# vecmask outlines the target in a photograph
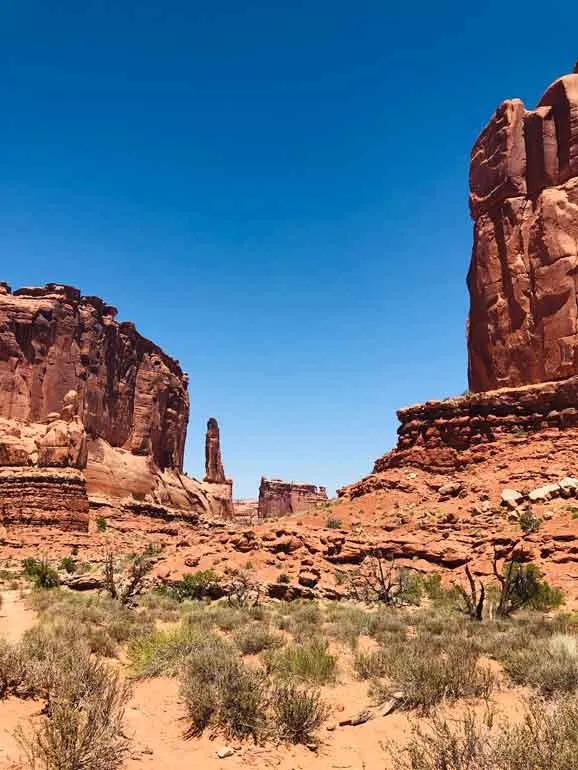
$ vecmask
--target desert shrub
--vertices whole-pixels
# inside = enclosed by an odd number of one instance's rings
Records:
[[[66,626],[74,629],[75,637],[86,640],[93,652],[111,657],[117,655],[117,646],[152,630],[153,618],[144,611],[136,611],[123,606],[119,602],[104,596],[86,595],[56,590],[51,592],[43,591],[34,592],[30,602],[40,615],[40,624],[44,627],[59,627]]]
[[[217,574],[211,569],[207,569],[198,572],[185,574],[181,580],[172,586],[171,595],[179,601],[183,601],[187,599],[198,600],[205,597],[216,598],[221,595],[219,586],[220,580]]]
[[[524,607],[545,611],[559,607],[563,600],[563,594],[561,590],[550,586],[543,578],[543,574],[535,563],[521,564],[513,560],[505,563],[501,575],[497,567],[497,562],[494,558],[494,571],[501,588],[499,601],[496,612],[498,616],[507,617]]]
[[[371,615],[360,608],[348,606],[343,606],[339,604],[334,604],[327,610],[327,631],[329,636],[349,645],[353,650],[356,647],[360,636],[369,634]]]
[[[383,608],[369,615],[369,621],[368,632],[370,636],[380,643],[385,643],[394,640],[400,640],[406,637],[409,624],[409,620],[406,615],[389,609]]]
[[[318,691],[302,688],[292,683],[286,683],[276,687],[273,691],[271,700],[274,719],[279,734],[282,739],[295,744],[308,744],[313,742],[317,731],[329,714],[329,710]]]
[[[197,648],[194,655],[188,657],[181,673],[181,688],[190,721],[189,735],[199,735],[210,725],[222,730],[226,735],[236,738],[252,737],[257,740],[266,728],[266,716],[265,680],[263,672],[254,670],[245,665],[228,646],[219,641],[213,640]]]
[[[9,695],[21,694],[27,690],[27,673],[26,658],[22,649],[19,645],[13,645],[0,638],[0,699],[7,697]]]
[[[342,523],[341,519],[334,517],[330,517],[328,518],[327,518],[325,526],[330,529],[341,529],[342,527]]]
[[[388,654],[384,648],[367,653],[357,654],[354,659],[354,668],[356,673],[359,678],[363,680],[380,678],[387,675],[389,670]]]
[[[248,617],[247,613],[239,609],[224,604],[213,607],[209,609],[204,609],[212,624],[224,632],[232,632],[246,625]]]
[[[232,573],[230,580],[226,588],[226,592],[227,600],[230,606],[242,609],[248,608],[252,608],[258,605],[261,593],[261,586],[259,582],[245,570],[238,570]]]
[[[278,578],[278,582],[284,584],[288,584],[292,581],[291,580],[289,575],[285,573],[281,573]]]
[[[292,645],[278,651],[269,651],[265,653],[264,661],[268,673],[287,679],[294,678],[318,684],[330,683],[335,680],[337,664],[336,658],[329,653],[325,644],[316,641],[310,644]]]
[[[289,631],[298,642],[307,641],[318,635],[324,620],[323,614],[318,604],[312,601],[300,601],[294,603],[289,608],[289,616],[286,622],[280,623],[280,627],[284,630]]]
[[[139,606],[143,607],[153,617],[157,620],[165,622],[175,621],[180,618],[182,609],[180,603],[172,596],[166,593],[154,591],[142,595],[139,599]]]
[[[115,770],[123,765],[128,753],[129,743],[122,730],[124,711],[130,692],[126,684],[122,682],[120,675],[77,648],[73,650],[74,664],[64,654],[60,661],[64,665],[52,678],[47,712],[40,725],[26,733],[22,728],[17,731],[17,737],[25,752],[30,768],[48,770]]]
[[[402,749],[390,748],[393,764],[399,770],[520,770],[573,770],[576,766],[576,758],[578,751],[578,701],[574,697],[562,699],[548,706],[538,699],[527,704],[522,724],[499,719],[490,711],[478,718],[469,712],[459,721],[450,721],[436,714],[427,726],[416,725],[409,743]]]
[[[128,654],[132,664],[132,675],[138,678],[144,678],[164,675],[171,676],[176,676],[188,658],[208,645],[218,645],[221,641],[212,634],[203,629],[196,628],[185,623],[177,629],[170,631],[155,631],[133,641],[128,648]]]
[[[542,695],[550,696],[560,692],[574,692],[578,687],[578,641],[577,637],[565,634],[556,634],[548,640],[535,640],[525,647],[511,653],[504,661],[504,667],[507,672],[514,682],[537,688]]]
[[[385,699],[394,691],[403,691],[403,707],[408,708],[418,707],[425,712],[443,700],[455,700],[465,697],[489,696],[493,686],[493,678],[489,671],[477,667],[478,651],[472,643],[465,639],[442,638],[433,641],[426,637],[409,638],[405,642],[391,645],[383,659],[384,672],[389,681],[387,685],[377,682],[372,687],[372,695],[379,701]]]
[[[279,634],[271,632],[269,629],[253,624],[240,631],[235,634],[234,639],[235,643],[243,655],[256,654],[262,652],[263,650],[270,649],[281,646],[283,642],[282,638]]]
[[[74,574],[76,570],[77,566],[77,561],[71,556],[66,556],[60,561],[59,565],[59,569],[69,574]]]
[[[102,533],[106,531],[107,527],[107,523],[105,518],[101,516],[97,518],[96,522],[96,526],[97,532]]]
[[[43,558],[39,559],[27,558],[22,562],[23,574],[33,583],[35,587],[48,589],[57,587],[59,583],[59,579],[57,571],[51,567],[47,559]]]
[[[522,531],[527,534],[537,532],[543,522],[542,518],[539,517],[534,514],[530,508],[522,512],[519,518],[519,524]]]

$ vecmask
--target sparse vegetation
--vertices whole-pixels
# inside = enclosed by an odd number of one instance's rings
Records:
[[[36,588],[40,588],[47,589],[54,588],[59,585],[59,579],[57,571],[51,567],[47,559],[43,557],[40,559],[29,558],[24,560],[22,564],[23,570],[23,574],[33,583]]]
[[[325,524],[326,528],[333,529],[341,529],[342,527],[342,520],[336,517],[328,517]]]
[[[272,697],[272,704],[275,722],[280,738],[291,743],[301,743],[308,744],[314,741],[316,732],[330,712],[317,690],[303,688],[291,683],[285,683],[275,688]]]
[[[96,526],[97,532],[102,533],[104,533],[107,529],[107,523],[105,518],[101,516],[97,518],[96,522]]]

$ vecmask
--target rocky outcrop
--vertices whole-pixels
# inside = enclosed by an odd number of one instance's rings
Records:
[[[142,502],[139,513],[164,507],[166,517],[172,517],[171,509],[188,512],[188,520],[203,515],[232,516],[232,484],[224,477],[216,422],[209,422],[207,481],[202,482],[181,473],[189,411],[188,380],[178,363],[138,333],[132,323],[116,321],[116,309],[97,298],[82,296],[78,289],[53,283],[41,288],[23,288],[12,292],[6,284],[0,284],[0,465],[79,468],[90,499],[98,506],[108,501],[125,511],[127,502]],[[36,435],[39,424],[45,433],[31,444],[30,432]],[[74,404],[67,402],[69,390],[74,392]]]
[[[469,381],[471,390],[482,391],[566,378],[578,373],[578,304],[577,300],[578,244],[578,73],[561,77],[549,87],[535,110],[526,110],[522,102],[516,99],[503,102],[477,140],[472,151],[470,174],[470,209],[475,222],[473,251],[468,280],[470,296],[469,337]]]
[[[22,422],[38,422],[59,409],[65,395],[69,390],[77,390],[79,414],[90,437],[103,439],[112,447],[124,449],[135,455],[148,457],[160,468],[182,469],[189,405],[187,381],[177,362],[137,332],[133,323],[116,321],[117,310],[96,297],[85,297],[71,287],[51,283],[42,288],[22,288],[12,293],[4,283],[0,291],[0,416]]]
[[[211,483],[224,483],[226,480],[222,461],[220,445],[220,435],[218,423],[215,418],[209,418],[207,425],[205,448],[205,474],[204,481]]]
[[[64,398],[64,405],[61,411],[49,415],[43,423],[22,423],[12,420],[0,419],[0,524],[7,526],[57,525],[60,529],[87,531],[89,506],[84,471],[87,461],[87,442],[84,427],[77,413],[77,393],[71,390]]]
[[[433,472],[450,473],[471,463],[481,462],[507,444],[519,441],[530,441],[533,433],[549,429],[555,435],[578,426],[578,376],[566,380],[468,395],[441,401],[432,401],[398,410],[397,414],[400,422],[397,447],[376,461],[373,472],[378,473],[396,467],[416,467]]]
[[[293,482],[286,482],[279,479],[267,479],[262,476],[259,493],[258,512],[258,518],[275,518],[296,513],[303,513],[310,510],[320,503],[328,500],[325,487]]]

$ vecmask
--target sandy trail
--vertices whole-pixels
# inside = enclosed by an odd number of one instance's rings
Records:
[[[21,596],[19,591],[5,591],[0,594],[2,597],[2,602],[0,606],[0,638],[3,638],[12,643],[20,640],[25,632],[34,625],[36,618],[34,611],[28,608]]]

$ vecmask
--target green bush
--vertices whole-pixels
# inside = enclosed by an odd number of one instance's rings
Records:
[[[326,645],[316,642],[310,644],[289,646],[279,651],[269,651],[265,653],[264,661],[268,672],[279,677],[289,679],[294,678],[318,684],[330,683],[335,680],[337,664],[336,658],[327,651]]]
[[[101,516],[97,518],[96,525],[97,532],[102,533],[106,531],[107,529],[107,523],[105,518]]]
[[[326,521],[326,525],[325,523],[326,528],[333,529],[341,529],[342,527],[342,523],[341,519],[333,517],[329,517]]]
[[[62,559],[59,565],[59,569],[68,573],[69,574],[74,574],[77,567],[77,563],[75,559],[71,556],[67,556]]]
[[[47,589],[53,588],[59,586],[59,577],[57,571],[50,566],[46,557],[39,560],[32,558],[27,558],[22,562],[23,574],[33,583],[35,587]]]
[[[156,631],[136,639],[129,645],[128,654],[132,664],[132,675],[138,678],[154,677],[163,675],[170,676],[176,676],[189,657],[193,656],[209,645],[219,646],[220,640],[212,634],[204,630],[183,623],[178,629],[171,631]]]
[[[220,593],[219,588],[220,580],[217,574],[211,568],[193,573],[185,574],[181,580],[172,587],[171,593],[178,601],[191,600],[198,600],[205,597],[216,598]]]

